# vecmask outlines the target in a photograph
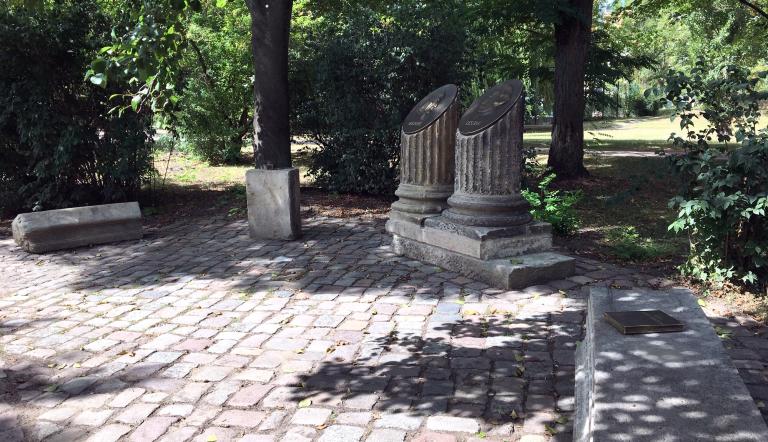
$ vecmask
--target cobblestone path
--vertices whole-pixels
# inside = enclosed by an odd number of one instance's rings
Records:
[[[305,238],[294,242],[258,242],[248,238],[246,222],[223,219],[188,220],[152,231],[141,241],[45,255],[25,255],[6,237],[0,243],[0,440],[200,441],[519,441],[570,440],[574,405],[574,349],[581,338],[587,286],[599,284],[624,287],[670,284],[632,270],[579,259],[577,276],[518,291],[500,291],[461,276],[393,255],[381,221],[319,218],[305,220]],[[759,406],[765,410],[768,339],[734,322],[713,317]]]

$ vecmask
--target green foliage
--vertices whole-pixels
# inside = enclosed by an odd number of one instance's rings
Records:
[[[212,164],[233,163],[240,160],[244,140],[252,131],[253,85],[253,74],[250,33],[250,16],[243,2],[238,2],[220,7],[212,7],[206,4],[200,13],[193,14],[190,18],[186,36],[187,46],[181,61],[184,83],[179,109],[174,122],[189,149],[196,155]]]
[[[87,204],[115,202],[135,197],[143,178],[151,170],[150,121],[144,113],[121,116],[108,114],[108,96],[116,90],[108,88],[97,88],[83,80],[83,73],[92,57],[108,38],[112,21],[99,9],[99,1],[66,1],[41,4],[32,10],[25,7],[0,9],[0,59],[8,61],[0,65],[0,149],[0,212],[49,209]]]
[[[463,54],[465,36],[460,22],[462,2],[454,1],[427,4],[418,0],[388,4],[377,10],[361,5],[330,12],[325,16],[314,16],[310,11],[296,12],[292,58],[293,116],[292,128],[294,133],[307,135],[321,147],[311,155],[309,171],[319,185],[333,191],[379,194],[392,193],[395,189],[399,162],[399,126],[410,108],[435,87],[461,80],[461,75],[456,70]]]
[[[563,236],[569,236],[574,234],[578,231],[579,223],[578,217],[575,210],[575,205],[581,200],[582,196],[581,191],[569,192],[563,192],[550,188],[552,181],[556,178],[555,174],[551,173],[543,177],[535,189],[523,189],[522,194],[531,206],[531,213],[536,220],[550,223],[555,234]]]
[[[634,226],[624,226],[611,229],[607,232],[606,239],[612,250],[615,255],[624,260],[638,262],[647,262],[673,253],[675,249],[673,245],[650,238],[641,236]]]
[[[136,2],[127,2],[124,13],[133,27],[120,27],[126,32],[119,34],[113,31],[111,44],[101,48],[97,57],[92,62],[85,76],[95,85],[105,87],[112,81],[127,81],[128,87],[121,88],[127,92],[112,95],[112,99],[121,99],[115,109],[121,112],[130,109],[137,111],[149,108],[152,112],[173,114],[177,108],[182,80],[180,66],[184,48],[187,43],[185,39],[188,15],[201,10],[201,0],[141,0]]]
[[[673,134],[670,138],[675,146],[686,150],[686,154],[673,158],[674,166],[686,183],[685,189],[669,204],[678,209],[678,217],[670,226],[671,230],[687,233],[691,244],[691,254],[682,271],[699,279],[712,281],[737,280],[750,284],[765,285],[768,280],[768,224],[765,211],[768,204],[768,131],[756,129],[760,115],[759,101],[765,98],[765,93],[758,92],[758,84],[765,73],[752,75],[748,69],[728,64],[713,69],[701,58],[690,72],[669,72],[666,82],[666,100],[674,105],[681,122],[682,135]],[[705,120],[706,127],[696,130],[694,120]],[[724,143],[716,146],[713,141]],[[735,145],[727,144],[734,139]]]

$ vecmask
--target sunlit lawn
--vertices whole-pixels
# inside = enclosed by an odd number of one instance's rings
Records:
[[[671,121],[669,116],[656,116],[604,121],[585,121],[585,141],[588,149],[609,150],[624,150],[631,149],[652,150],[669,146],[668,138],[672,132],[680,133],[679,120]],[[549,131],[527,132],[524,137],[526,144],[537,146],[547,146],[552,138]]]

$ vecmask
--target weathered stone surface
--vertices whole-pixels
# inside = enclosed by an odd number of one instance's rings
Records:
[[[293,240],[301,236],[300,202],[299,191],[299,170],[295,168],[273,170],[253,169],[246,172],[246,180],[249,232],[252,238]]]
[[[415,224],[391,218],[386,227],[390,233],[483,260],[493,259],[547,251],[552,248],[551,226],[547,223],[533,222],[523,225],[501,228],[480,227],[459,225],[446,221],[441,217],[433,217],[425,220],[422,228]]]
[[[575,260],[570,257],[549,252],[522,255],[504,259],[482,260],[425,243],[394,235],[393,240],[393,248],[396,253],[439,266],[446,269],[455,271],[493,286],[508,289],[518,289],[555,279],[561,279],[570,275],[574,272]]]
[[[493,87],[475,101],[462,118],[462,124],[468,119],[472,119],[479,106],[492,99],[500,90],[506,90],[508,85],[513,84],[517,85],[517,96],[503,96],[507,100],[515,100],[505,113],[495,122],[480,132],[467,135],[458,130],[456,137],[456,175],[453,195],[448,199],[449,209],[442,214],[445,218],[458,224],[473,226],[500,227],[525,224],[531,220],[528,203],[521,195],[521,174],[523,139],[523,119],[525,108],[524,94],[519,80],[511,80]]]
[[[80,207],[19,214],[12,223],[13,238],[21,248],[29,252],[38,253],[120,241],[133,240],[142,238],[141,213],[137,202],[123,203]]]
[[[446,85],[434,91],[417,104],[406,119],[401,135],[401,169],[400,184],[395,193],[400,199],[392,205],[391,217],[420,224],[426,217],[438,215],[447,207],[447,199],[454,191],[454,146],[459,114],[458,88],[454,85]],[[431,114],[438,108],[444,111],[433,121],[414,132],[405,126],[410,123],[420,123],[424,118],[414,118],[414,114],[425,115],[430,119],[434,118]]]
[[[643,289],[625,290],[594,288],[590,291],[586,338],[577,351],[577,413],[574,431],[574,441],[674,441],[695,440],[768,441],[768,429],[744,384],[717,335],[691,293],[684,289],[672,289],[664,292]],[[660,309],[682,321],[687,328],[679,333],[632,335],[622,335],[602,318],[607,311]]]

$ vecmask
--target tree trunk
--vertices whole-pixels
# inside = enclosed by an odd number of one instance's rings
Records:
[[[584,82],[592,19],[593,0],[569,0],[569,5],[573,8],[575,13],[561,13],[561,20],[555,27],[555,90],[554,117],[551,143],[547,165],[557,174],[558,178],[575,178],[589,175],[583,163],[584,149],[583,143],[584,139],[583,125],[585,108],[585,93]]]
[[[289,32],[293,0],[245,0],[250,11],[254,73],[254,91],[253,146],[255,167],[261,169],[274,169],[291,167],[288,75],[288,54]]]

